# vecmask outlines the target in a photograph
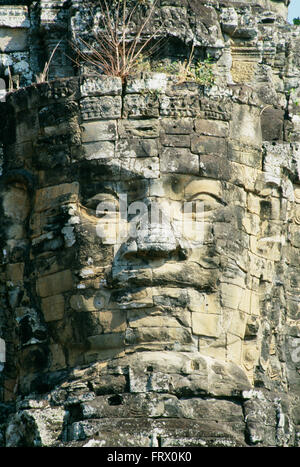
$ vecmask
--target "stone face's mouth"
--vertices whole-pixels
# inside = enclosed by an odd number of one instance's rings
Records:
[[[159,287],[161,286],[173,288],[190,287],[203,292],[213,291],[217,289],[217,284],[219,275],[219,271],[215,268],[206,268],[195,262],[187,261],[182,263],[172,262],[164,263],[155,267],[145,266],[127,268],[128,266],[113,265],[111,270],[107,277],[107,283],[110,288],[126,290],[129,287]]]

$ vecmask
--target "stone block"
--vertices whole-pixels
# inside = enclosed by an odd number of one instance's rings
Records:
[[[216,155],[209,154],[209,155],[205,154],[200,156],[200,174],[205,177],[214,179],[219,180],[229,181],[231,177],[231,173],[230,168],[227,157],[216,157]]]
[[[27,46],[28,33],[26,29],[13,29],[6,27],[0,27],[0,52],[10,53],[13,52],[20,52],[26,50]]]
[[[130,310],[127,312],[128,316],[128,322],[129,326],[133,328],[152,327],[162,328],[167,327],[181,327],[181,325],[175,317],[167,316],[163,314],[159,315],[148,313],[142,310]]]
[[[88,337],[88,340],[90,347],[91,350],[96,350],[100,351],[103,350],[107,350],[123,348],[125,344],[125,338],[124,333],[110,333],[106,334],[102,334]]]
[[[85,143],[101,141],[114,141],[117,137],[117,130],[116,121],[112,120],[113,121],[94,122],[90,122],[86,123],[81,126],[82,136],[82,142]]]
[[[293,247],[300,248],[300,230],[299,225],[298,225],[292,224],[294,225],[290,225],[289,232],[290,230],[290,240]]]
[[[97,396],[108,394],[115,394],[122,393],[126,392],[126,388],[127,384],[125,375],[105,374],[99,374],[99,378],[95,379],[90,382],[92,388]]]
[[[160,98],[160,115],[164,117],[174,117],[178,118],[183,117],[195,117],[200,114],[199,95],[192,95],[186,94],[188,95],[167,96],[165,95]]]
[[[252,214],[246,214],[242,221],[243,228],[244,228],[246,233],[250,235],[258,235],[260,231],[260,221],[259,216]]]
[[[30,22],[28,14],[28,7],[24,5],[25,6],[9,5],[0,5],[0,27],[15,28],[26,28],[26,29],[30,28]]]
[[[235,162],[227,161],[227,168],[230,176],[228,180],[234,184],[243,186],[248,192],[248,190],[253,192],[257,186],[257,182],[259,174],[258,170],[252,167],[241,164]],[[270,194],[272,190],[269,187]],[[263,185],[265,188],[265,181]]]
[[[161,126],[166,134],[183,135],[189,135],[193,132],[194,128],[194,120],[191,118],[162,118],[161,121]]]
[[[117,292],[113,293],[112,299],[117,303],[119,308],[124,310],[129,309],[139,309],[153,306],[152,290],[143,288],[141,289],[137,289],[131,288],[130,292]]]
[[[167,86],[167,75],[164,73],[155,73],[144,73],[142,78],[131,77],[129,76],[127,80],[126,87],[126,93],[131,93],[129,94],[136,93],[155,92],[157,93],[165,91]]]
[[[35,204],[34,208],[36,212],[42,211],[58,206],[59,204],[75,202],[77,201],[79,190],[79,182],[74,182],[72,183],[67,183],[53,186],[37,190],[35,198]]]
[[[150,349],[155,349],[157,348],[163,350],[167,349],[172,350],[176,349],[176,351],[186,351],[197,350],[196,343],[192,337],[190,331],[181,327],[137,327],[127,331],[126,336],[126,344],[137,348],[140,346],[145,346]]]
[[[60,122],[53,126],[45,126],[43,129],[44,134],[46,138],[57,138],[61,136],[63,140],[64,138],[68,139],[70,143],[75,143],[79,141],[78,137],[79,135],[79,127],[76,123],[69,121],[65,121],[67,122]],[[41,144],[43,144],[43,141],[41,141]]]
[[[21,446],[24,441],[24,433],[32,432],[32,438],[37,440],[34,445],[37,447],[51,447],[56,445],[63,428],[66,412],[62,407],[45,407],[41,409],[24,410],[17,413],[11,419],[7,433],[7,447],[17,446]],[[28,441],[28,446],[32,446],[34,441]]]
[[[208,136],[204,136],[196,136],[192,137],[191,142],[191,149],[193,153],[200,154],[206,154],[227,155],[227,143],[224,138],[220,138]]]
[[[220,334],[217,339],[211,337],[199,336],[199,351],[201,355],[206,356],[222,361],[226,361],[226,339]]]
[[[200,108],[203,115],[205,119],[214,120],[228,121],[231,119],[232,109],[232,104],[228,101],[222,102],[214,101],[210,99],[206,98],[200,98]]]
[[[65,305],[64,296],[61,294],[57,295],[56,295],[42,299],[42,309],[45,321],[47,322],[56,321],[62,319],[64,316],[64,309]]]
[[[242,357],[242,341],[240,337],[235,334],[227,333],[226,355],[228,360],[240,366],[241,365]]]
[[[37,138],[39,133],[39,123],[38,118],[35,112],[26,111],[22,111],[17,113],[16,120],[16,139],[17,143],[25,142],[30,141]]]
[[[148,157],[146,158],[140,158],[136,159],[130,158],[127,159],[125,158],[120,161],[121,168],[125,170],[122,178],[130,180],[134,175],[148,179],[159,178],[160,174],[159,163],[159,157]],[[126,175],[125,171],[126,171],[128,175]]]
[[[193,334],[198,335],[212,337],[218,337],[221,331],[220,324],[220,316],[209,313],[193,312],[192,315],[192,326]]]
[[[250,311],[251,309],[251,314],[256,316],[260,316],[261,312],[260,305],[260,297],[258,293],[253,291],[252,290],[251,299],[251,306]]]
[[[115,153],[116,157],[122,158],[149,157],[158,157],[158,143],[156,139],[121,139],[116,142],[116,148]]]
[[[260,169],[262,165],[262,161],[263,157],[260,149],[255,149],[245,145],[240,144],[233,142],[229,142],[228,147],[228,159],[232,161],[237,162],[244,165]]]
[[[70,301],[70,305],[74,311],[84,311],[89,312],[96,311],[97,309],[94,304],[94,297],[88,298],[82,295],[76,294],[71,297]]]
[[[196,119],[195,122],[195,130],[197,134],[202,135],[217,137],[222,137],[224,138],[228,136],[229,128],[229,124],[226,122],[215,120]]]
[[[234,309],[237,309],[242,299],[244,291],[244,289],[240,286],[227,283],[222,283],[220,287],[221,293],[221,302],[223,307]]]
[[[281,258],[281,250],[284,239],[280,234],[271,236],[259,238],[250,235],[250,248],[251,252],[263,258],[274,261],[279,261]]]
[[[159,138],[159,121],[156,119],[131,120],[123,119],[118,122],[119,137],[125,139],[136,138]]]
[[[80,105],[81,113],[83,121],[121,118],[122,101],[120,96],[101,96],[97,97],[89,97],[85,98],[80,101]]]
[[[199,158],[196,154],[192,154],[187,148],[167,148],[163,150],[161,157],[161,171],[167,173],[199,174]]]
[[[190,289],[188,292],[189,301],[188,308],[193,312],[205,313],[214,314],[220,314],[221,310],[220,301],[218,294],[200,294],[197,290]]]
[[[238,26],[239,21],[238,20],[238,15],[235,9],[233,8],[222,8],[221,10],[220,19],[220,23],[223,31],[228,34],[231,35]]]
[[[171,200],[175,200],[182,201],[182,194],[184,191],[185,182],[187,184],[191,177],[187,176],[177,175],[175,174],[171,176],[171,183],[167,178],[164,182],[161,179],[157,180],[151,180],[149,184],[149,192],[150,196],[169,198]]]
[[[64,352],[62,347],[58,344],[50,344],[49,349],[50,349],[51,357],[50,371],[55,371],[60,370],[66,367],[66,361]]]
[[[251,193],[248,193],[247,196],[247,208],[250,213],[255,214],[259,216],[260,214],[260,198],[256,196]]]
[[[259,109],[247,105],[233,104],[232,120],[230,122],[230,138],[238,141],[247,145],[251,145],[257,147],[261,146],[262,142],[262,137],[260,121],[259,116]]]
[[[234,60],[232,66],[231,71],[232,79],[237,83],[248,83],[248,84],[253,82],[255,72],[257,67],[257,63],[250,61],[242,60],[238,59],[240,60]],[[255,30],[253,30],[253,35],[255,32]],[[252,31],[251,28],[250,31]],[[238,34],[237,31],[236,34]],[[239,30],[242,31],[244,30]]]
[[[93,96],[98,96],[109,95],[114,96],[121,95],[122,91],[122,83],[121,78],[117,77],[109,76],[96,76],[92,77],[84,77],[80,89],[82,97]]]
[[[295,200],[297,204],[298,202],[300,205],[300,187],[295,186],[294,192],[295,196]]]
[[[226,324],[226,331],[227,331],[232,335],[239,337],[240,339],[244,339],[246,328],[246,326],[249,315],[243,312],[244,311],[236,310],[224,309],[224,321]]]
[[[86,160],[103,159],[111,159],[114,157],[115,153],[115,145],[113,142],[107,141],[97,141],[99,142],[89,143],[83,143],[83,148]]]
[[[156,96],[151,94],[146,95],[129,95],[125,96],[123,106],[124,104],[123,111],[123,116],[126,118],[137,118],[144,117],[150,118],[159,116],[159,102]]]
[[[233,401],[220,400],[211,398],[212,399],[191,398],[193,399],[182,399],[180,404],[185,417],[195,419],[207,420],[209,422],[216,420],[224,422],[228,424],[234,423],[240,426],[240,429],[243,433],[244,425],[243,409],[241,405],[237,404]]]
[[[190,148],[191,142],[190,136],[188,135],[162,135],[160,141],[161,139],[161,144],[164,146],[181,148],[182,147]]]
[[[6,280],[13,282],[15,285],[15,283],[23,281],[24,271],[24,263],[16,263],[12,264],[8,264],[6,268]]]
[[[248,314],[251,313],[251,296],[253,292],[251,290],[247,289],[243,289],[243,294],[242,292],[241,300],[238,306],[239,310],[243,311]]]
[[[123,311],[113,310],[115,311],[101,311],[99,315],[99,321],[101,325],[103,328],[104,333],[118,333],[126,330],[127,325],[126,320],[126,313],[127,312]]]
[[[283,140],[283,134],[284,114],[284,110],[278,109],[268,106],[263,110],[261,116],[261,121],[262,137],[263,141],[270,141]]]
[[[41,297],[47,297],[60,294],[63,292],[71,290],[73,286],[72,274],[70,270],[66,270],[59,272],[46,276],[38,278],[36,284],[36,288],[37,294]]]

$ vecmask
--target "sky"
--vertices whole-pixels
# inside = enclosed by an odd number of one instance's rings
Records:
[[[291,0],[288,11],[288,20],[291,24],[293,19],[293,18],[300,17],[300,0]]]

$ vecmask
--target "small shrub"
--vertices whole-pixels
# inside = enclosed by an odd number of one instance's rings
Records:
[[[100,0],[98,4],[100,11],[99,25],[98,32],[92,31],[90,35],[94,40],[94,44],[80,36],[76,36],[72,46],[80,60],[91,65],[92,65],[102,74],[121,77],[123,82],[129,74],[138,69],[144,59],[144,54],[149,55],[154,52],[154,48],[149,46],[151,42],[160,28],[145,39],[141,36],[151,18],[155,8],[157,0],[152,3],[148,0],[137,0],[132,8],[128,8],[127,0],[117,0],[109,6],[107,0]],[[129,41],[131,21],[139,6],[143,5],[148,7],[147,12],[141,19],[141,23],[133,39]]]
[[[214,83],[214,77],[212,65],[212,58],[208,55],[207,57],[203,62],[199,61],[197,62],[194,73],[196,82],[202,85],[208,86],[212,86]]]
[[[176,61],[171,63],[165,64],[161,63],[154,66],[152,71],[162,72],[173,75],[177,77],[177,85],[187,81],[194,81],[201,85],[208,86],[212,86],[215,80],[213,72],[213,66],[212,59],[209,54],[205,60],[199,60],[195,63],[193,63],[194,53],[194,47],[193,45],[189,58],[183,62]]]

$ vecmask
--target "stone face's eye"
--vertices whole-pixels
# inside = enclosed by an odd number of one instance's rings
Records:
[[[88,210],[92,211],[91,214],[96,215],[101,218],[106,213],[115,212],[119,212],[119,201],[117,197],[111,194],[107,193],[105,194],[98,194],[91,198],[86,201],[84,205]]]
[[[118,213],[118,203],[110,200],[104,201],[99,202],[96,208],[96,216],[101,218],[101,217],[109,215],[114,215],[117,211]]]
[[[178,193],[180,191],[181,187],[181,185],[178,179],[176,178],[172,178],[171,183],[171,187],[174,193]]]
[[[192,209],[194,210],[198,205],[197,209],[201,212],[201,211],[205,213],[212,212],[221,207],[225,205],[225,203],[224,202],[213,195],[205,193],[199,193],[194,195],[187,200],[188,203],[191,203],[196,207]]]

